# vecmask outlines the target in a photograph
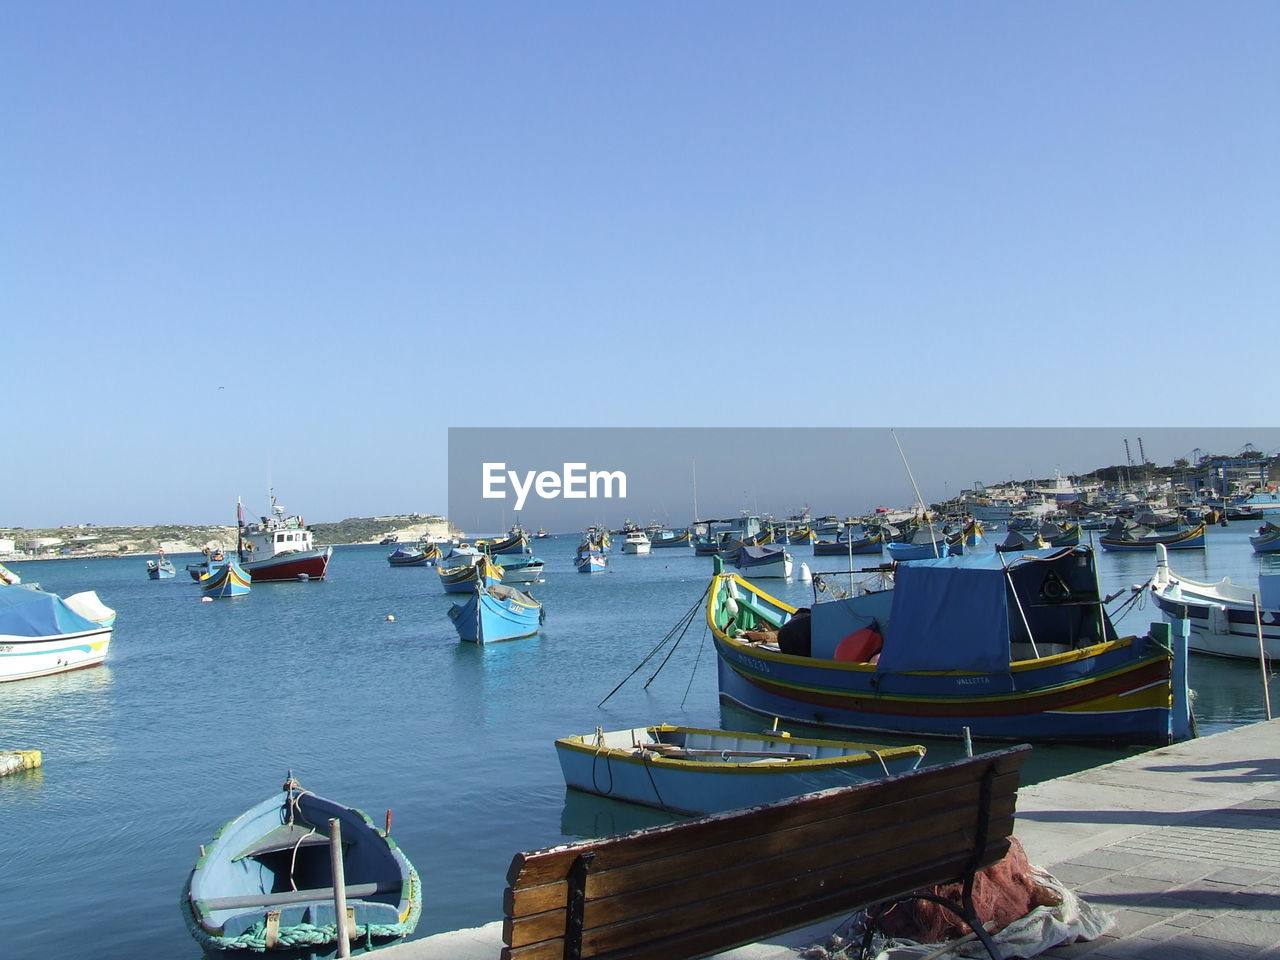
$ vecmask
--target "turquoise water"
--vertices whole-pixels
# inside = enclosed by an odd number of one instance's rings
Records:
[[[424,880],[423,935],[499,919],[506,867],[519,850],[666,821],[664,814],[565,791],[551,742],[558,736],[660,721],[759,730],[761,719],[717,703],[714,655],[700,616],[646,689],[670,643],[600,708],[596,705],[650,653],[705,590],[712,562],[685,549],[658,550],[647,556],[611,555],[610,573],[584,576],[571,567],[576,536],[534,543],[547,562],[546,582],[532,588],[548,609],[541,636],[483,648],[459,643],[446,613],[450,603],[431,568],[390,568],[385,547],[337,547],[327,582],[256,584],[250,596],[204,603],[177,556],[178,579],[147,580],[144,558],[10,564],[21,575],[63,595],[92,588],[120,615],[106,666],[65,675],[0,685],[0,749],[36,748],[45,752],[43,769],[0,779],[0,954],[8,958],[93,956],[99,958],[200,957],[178,911],[179,892],[199,850],[222,823],[278,789],[289,769],[312,791],[362,808],[378,823],[390,808],[394,834]],[[1258,665],[1194,658],[1191,671],[1201,732],[1212,732],[1265,718]],[[1254,583],[1261,561],[1248,549],[1248,524],[1211,529],[1208,550],[1171,553],[1172,567],[1188,577]],[[1125,751],[1038,746],[1027,779],[1037,780],[1115,759]],[[1099,554],[1100,580],[1107,593],[1150,578],[1153,554]],[[766,581],[765,588],[792,602],[810,602],[809,584]],[[1152,603],[1128,613],[1121,626],[1137,632],[1159,615]],[[815,571],[840,568],[837,558],[814,558],[800,545],[791,551]],[[960,744],[926,741],[931,762],[960,755]]]

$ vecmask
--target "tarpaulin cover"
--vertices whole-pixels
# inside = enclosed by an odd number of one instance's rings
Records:
[[[998,557],[986,554],[904,563],[897,570],[890,618],[879,662],[880,672],[935,670],[957,670],[977,672],[1007,672],[1010,659],[1010,606],[1007,574]]]
[[[55,594],[23,588],[18,586],[0,587],[0,634],[23,637],[38,637],[55,636],[99,629],[101,625],[78,615],[72,610]]]
[[[740,561],[774,559],[784,552],[784,547],[780,545],[760,545],[758,546],[743,546],[741,550]]]

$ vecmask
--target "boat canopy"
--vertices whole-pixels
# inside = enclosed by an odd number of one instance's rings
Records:
[[[773,544],[765,545],[743,545],[740,560],[762,560],[777,557],[784,552],[784,546]]]
[[[1087,548],[1032,550],[1011,561],[999,554],[982,554],[915,561],[898,566],[891,610],[878,665],[879,672],[950,670],[1005,674],[1010,667],[1011,643],[1030,640],[1023,617],[1027,617],[1034,635],[1064,636],[1061,624],[1071,620],[1070,630],[1077,638],[1097,642],[1100,625],[1080,619],[1080,602],[1097,599],[1097,587],[1092,554]],[[1011,584],[1021,600],[1021,613],[1010,589]]]
[[[0,634],[33,637],[55,636],[101,629],[102,625],[77,614],[56,594],[14,586],[0,588]]]

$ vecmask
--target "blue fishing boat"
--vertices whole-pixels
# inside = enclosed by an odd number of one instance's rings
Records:
[[[923,745],[897,746],[794,737],[785,732],[751,733],[661,725],[573,736],[556,740],[555,746],[566,785],[574,789],[682,814],[699,815],[764,804],[810,792],[873,780],[916,769],[925,753]]]
[[[211,562],[208,571],[202,575],[198,583],[206,597],[234,597],[249,594],[251,587],[251,576],[233,559],[224,559],[221,563]]]
[[[814,540],[812,546],[813,556],[846,556],[850,554],[878,554],[882,552],[884,541],[884,534],[878,529],[866,536],[850,539],[846,536],[838,536],[833,540]]]
[[[477,540],[475,545],[490,555],[516,554],[528,552],[529,538],[527,532],[517,523],[511,529],[505,538]]]
[[[574,565],[578,572],[587,574],[604,572],[608,564],[607,554],[601,549],[589,542],[584,542],[579,547],[574,559]]]
[[[153,580],[174,578],[176,574],[176,569],[172,561],[165,556],[163,549],[159,549],[157,559],[146,561],[148,577]]]
[[[115,620],[115,611],[103,605],[93,590],[64,597],[34,587],[0,583],[0,682],[38,677],[100,665],[106,659]]]
[[[967,727],[975,738],[1164,744],[1192,736],[1186,673],[1186,625],[1154,624],[1147,636],[1118,636],[1099,595],[1093,551],[1083,547],[1020,554],[1010,561],[998,553],[915,561],[896,567],[895,587],[813,604],[807,616],[718,565],[707,596],[706,613],[717,648],[720,698],[769,717],[828,727],[898,732],[914,736],[959,736]]]
[[[770,578],[787,578],[791,576],[793,561],[791,554],[781,544],[766,544],[758,546],[744,545],[738,552],[734,560],[735,567],[745,576],[753,579]]]
[[[677,532],[665,530],[660,530],[650,533],[651,546],[655,548],[689,547],[693,541],[688,530]]]
[[[1268,553],[1280,551],[1280,527],[1269,521],[1260,526],[1256,534],[1248,536],[1253,552],[1262,553]]]
[[[429,550],[416,546],[405,545],[398,545],[396,550],[389,554],[387,558],[389,564],[396,567],[427,566],[432,564],[439,555],[439,549],[433,545]]]
[[[225,555],[220,547],[206,547],[202,552],[205,558],[204,560],[186,565],[186,569],[193,581],[200,582],[209,571],[211,564],[219,564],[225,562]]]
[[[263,955],[293,958],[334,957],[338,938],[330,820],[337,820],[341,837],[341,861],[347,909],[347,935],[354,951],[389,943],[413,933],[421,914],[422,887],[418,874],[388,832],[377,828],[365,813],[305,791],[290,775],[280,791],[224,825],[202,851],[182,891],[181,906],[189,931],[207,955],[221,957]]]
[[[502,567],[485,555],[481,555],[475,563],[466,562],[456,567],[449,567],[442,563],[437,565],[437,571],[442,587],[446,593],[460,594],[473,592],[477,584],[488,586],[500,583],[504,572]]]
[[[964,539],[955,535],[950,536],[926,526],[916,531],[909,540],[890,542],[883,547],[893,561],[900,561],[930,559],[947,556],[957,556],[964,553]]]
[[[1040,528],[1040,535],[1047,545],[1056,548],[1080,545],[1081,540],[1081,527],[1078,522],[1058,524],[1046,521]]]
[[[541,603],[528,594],[506,585],[498,584],[482,588],[476,586],[470,599],[463,603],[453,603],[448,612],[461,641],[479,644],[524,638],[536,634],[544,618],[544,611]]]
[[[1156,532],[1142,526],[1129,526],[1120,531],[1115,526],[1106,534],[1099,538],[1099,542],[1103,549],[1109,551],[1149,551],[1154,552],[1157,544],[1164,545],[1168,549],[1203,549],[1206,541],[1206,524],[1202,522],[1196,526],[1167,533]]]

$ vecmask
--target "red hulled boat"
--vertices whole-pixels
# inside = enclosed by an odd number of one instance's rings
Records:
[[[240,564],[251,575],[254,583],[295,580],[319,580],[325,578],[333,547],[315,547],[312,532],[306,527],[302,516],[285,516],[285,511],[271,495],[271,515],[260,517],[258,522],[244,523],[242,512],[238,518],[240,526]]]

